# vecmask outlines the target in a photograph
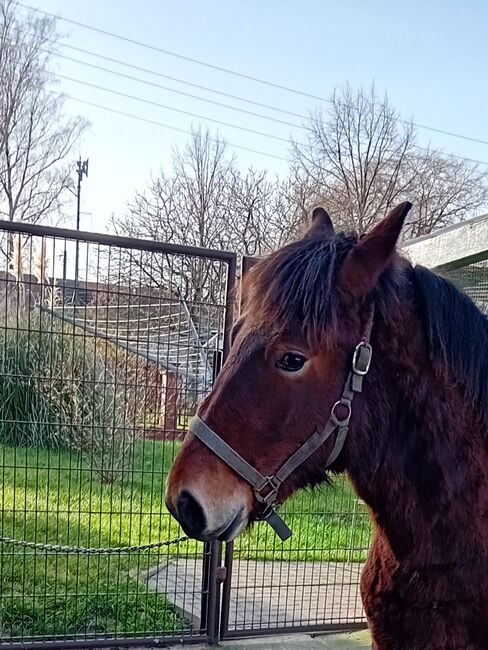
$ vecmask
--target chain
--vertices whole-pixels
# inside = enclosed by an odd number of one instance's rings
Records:
[[[188,537],[184,536],[175,539],[139,545],[102,548],[95,547],[91,548],[44,543],[31,542],[24,540],[19,540],[7,537],[0,537],[0,543],[43,551],[50,551],[56,553],[81,554],[85,555],[104,554],[115,554],[130,553],[138,551],[145,551],[169,546],[178,544],[188,540]]]

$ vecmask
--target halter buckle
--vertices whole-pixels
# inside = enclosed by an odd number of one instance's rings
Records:
[[[352,366],[352,370],[355,375],[363,376],[367,374],[370,368],[372,356],[372,347],[368,342],[362,341],[357,344],[353,355]]]
[[[255,493],[256,497],[259,502],[264,504],[268,507],[270,507],[275,503],[277,495],[281,482],[274,476],[266,476],[264,481],[260,486],[255,488]]]

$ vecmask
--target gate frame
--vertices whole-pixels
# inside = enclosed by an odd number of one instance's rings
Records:
[[[0,642],[0,650],[48,650],[86,648],[91,649],[99,647],[157,646],[175,644],[193,644],[206,642],[212,645],[218,643],[220,636],[221,583],[225,581],[221,565],[222,545],[219,541],[205,544],[201,560],[203,564],[203,578],[200,592],[202,600],[200,629],[198,634],[187,635],[183,632],[172,636],[95,637],[81,640],[76,638],[35,640],[30,639],[15,641]],[[224,310],[223,349],[218,351],[222,362],[227,356],[230,348],[232,327],[234,318],[234,297],[237,263],[237,254],[233,252],[193,246],[182,245],[101,233],[96,233],[57,227],[0,220],[0,232],[10,234],[16,233],[31,237],[70,241],[155,253],[179,255],[223,262],[227,266]],[[219,360],[214,377],[222,364]]]

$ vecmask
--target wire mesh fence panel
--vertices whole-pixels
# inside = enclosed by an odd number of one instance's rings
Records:
[[[203,637],[207,634],[204,610],[210,586],[201,569],[210,550],[193,541],[156,545],[181,538],[182,532],[164,506],[164,482],[195,404],[211,387],[215,354],[223,349],[229,318],[227,304],[228,284],[234,268],[233,256],[100,236],[77,238],[69,231],[2,224],[0,236],[0,456],[2,488],[0,522],[0,643],[69,640],[98,643],[109,640]],[[59,546],[107,549],[111,551],[74,552]]]
[[[458,268],[444,271],[443,274],[450,279],[460,288],[475,301],[482,311],[486,313],[488,309],[488,260],[484,260]]]
[[[266,523],[258,523],[226,549],[226,563],[230,580],[224,588],[222,610],[222,634],[227,637],[270,633],[276,631],[346,628],[366,625],[359,590],[360,575],[370,542],[371,526],[365,504],[356,497],[347,478],[336,478],[332,487],[317,488],[313,491],[301,491],[285,504],[280,513],[293,531],[292,537],[283,544]],[[243,258],[242,271],[243,275],[257,262],[257,258]]]
[[[231,582],[224,591],[222,632],[225,637],[251,636],[279,631],[343,629],[366,625],[360,594],[360,577],[371,540],[372,528],[366,506],[354,493],[346,477],[334,479],[333,486],[299,493],[286,504],[282,511],[284,518],[293,531],[293,536],[283,544],[266,523],[255,524],[251,530],[227,548],[226,561]],[[488,261],[484,260],[458,268],[441,271],[462,289],[486,312],[488,305]]]
[[[235,542],[232,552],[232,585],[225,608],[224,632],[228,636],[250,635],[278,630],[288,631],[363,626],[365,621],[359,590],[360,575],[370,542],[371,526],[365,506],[354,494],[347,478],[337,478],[333,487],[300,492],[282,508],[281,513],[293,532],[293,536],[283,544],[266,523],[259,523]]]

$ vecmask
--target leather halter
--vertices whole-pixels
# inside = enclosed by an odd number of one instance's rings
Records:
[[[347,376],[341,398],[333,406],[328,420],[323,430],[316,430],[279,468],[272,476],[265,476],[243,458],[200,418],[196,416],[192,419],[189,429],[193,434],[252,487],[257,501],[264,505],[257,519],[267,521],[283,542],[292,535],[292,531],[276,511],[278,492],[280,487],[289,476],[336,432],[335,443],[325,465],[325,470],[336,460],[343,448],[349,428],[354,395],[362,392],[363,380],[370,368],[372,353],[370,341],[374,317],[374,306],[371,306],[366,325],[361,341],[357,344],[352,357],[351,368]],[[338,412],[341,407],[345,410],[345,415],[341,418]]]

